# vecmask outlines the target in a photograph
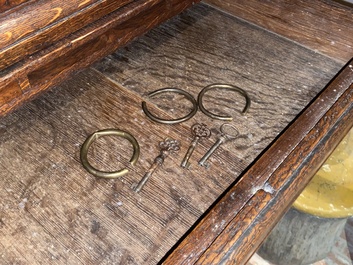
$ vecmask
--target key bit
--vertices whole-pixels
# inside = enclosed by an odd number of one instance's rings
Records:
[[[139,192],[140,192],[148,180],[156,170],[159,167],[164,163],[165,158],[171,154],[180,150],[180,145],[179,141],[172,139],[165,139],[165,140],[159,143],[159,147],[160,151],[159,155],[154,159],[154,161],[134,190],[138,193]]]
[[[202,138],[206,138],[210,137],[211,133],[211,132],[207,127],[207,125],[203,124],[195,123],[191,128],[192,133],[194,137],[191,143],[183,160],[180,167],[187,168],[190,166],[190,163],[188,162],[198,143],[200,142]]]

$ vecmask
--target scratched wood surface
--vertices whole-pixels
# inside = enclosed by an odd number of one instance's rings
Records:
[[[11,15],[7,12],[1,14],[0,39],[4,42],[13,38],[14,42],[5,47],[0,47],[0,65],[9,66],[0,70],[0,116],[4,115],[49,88],[62,82],[71,75],[88,66],[94,62],[113,52],[130,41],[170,18],[178,14],[197,1],[193,0],[139,0],[127,2],[123,1],[97,1],[86,6],[90,1],[75,1],[60,7],[60,2],[54,1],[36,1],[29,5],[20,5],[17,11],[11,9]],[[27,21],[36,22],[30,25]]]
[[[234,124],[242,135],[241,140],[228,145],[231,149],[236,147],[238,156],[251,162],[274,138],[330,80],[342,66],[309,51],[307,58],[301,54],[307,50],[274,35],[210,8],[205,5],[200,5],[146,35],[125,48],[105,58],[94,67],[116,82],[142,95],[159,88],[168,87],[177,87],[189,91],[195,98],[204,86],[214,83],[230,83],[248,91],[252,100],[249,115],[242,116],[238,113],[244,108],[245,100],[239,94],[223,90],[211,91],[204,97],[205,106],[214,112],[222,114],[229,114],[234,117]],[[153,102],[166,110],[170,109],[175,116],[181,116],[188,112],[177,105],[184,103],[177,100],[164,102],[154,98]],[[200,121],[217,128],[223,123],[213,120],[198,111],[196,118],[186,124]]]
[[[211,0],[204,1],[217,7],[238,17],[286,37],[317,52],[328,55],[335,60],[345,63],[349,61],[353,56],[353,4],[344,1],[320,0],[309,1],[301,0],[284,0],[267,1],[253,0],[233,1]]]
[[[7,264],[156,264],[210,206],[241,174],[255,159],[334,76],[342,65],[330,59],[205,5],[200,4],[181,14],[81,73],[18,110],[0,119],[0,172],[1,176],[0,229],[0,258]],[[178,125],[162,125],[148,120],[141,109],[141,102],[144,98],[153,113],[173,117],[188,112],[190,104],[184,98],[167,95],[161,99],[147,99],[145,94],[155,89],[168,86],[183,88],[196,97],[202,87],[213,82],[224,82],[234,84],[248,91],[253,103],[248,114],[243,116],[238,113],[245,101],[236,93],[221,91],[210,92],[205,99],[205,104],[214,111],[230,113],[235,119],[231,124],[237,127],[240,133],[239,139],[223,146],[210,159],[210,168],[198,167],[197,161],[217,138],[217,131],[222,122],[212,120],[199,111],[193,119]],[[91,132],[106,128],[119,128],[131,132],[140,142],[141,156],[136,167],[131,167],[128,174],[116,180],[96,179],[83,169],[79,160],[80,145]],[[114,138],[106,138],[94,145],[89,157],[97,167],[108,170],[124,167],[131,153],[131,147],[127,142]],[[140,194],[133,193],[131,187],[139,181],[158,153],[158,142],[169,136],[182,142],[181,152],[167,158],[163,166],[153,176]],[[199,145],[191,159],[192,167],[188,170],[178,167],[191,140],[190,127],[194,122],[204,122],[212,128],[213,136]]]
[[[15,13],[11,13],[0,16],[1,33],[0,36],[0,70],[3,70],[7,67],[23,59],[27,56],[44,49],[66,36],[78,30],[83,28],[91,23],[133,1],[130,0],[118,1],[77,0],[65,2],[59,0],[54,0],[52,1],[38,1],[26,6]]]
[[[12,9],[21,5],[22,4],[30,2],[33,2],[33,0],[0,0],[0,12],[3,12]]]

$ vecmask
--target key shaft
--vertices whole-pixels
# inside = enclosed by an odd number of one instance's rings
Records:
[[[225,142],[226,138],[227,137],[221,136],[214,144],[206,153],[199,161],[199,165],[206,167],[208,167],[208,163],[207,161],[212,154]]]
[[[135,192],[140,192],[145,184],[146,184],[150,177],[151,177],[158,167],[162,165],[166,156],[164,157],[161,155],[159,155],[159,156],[155,158],[154,162],[148,170],[135,188]]]
[[[199,137],[195,137],[195,138],[191,143],[183,160],[181,164],[181,167],[186,168],[188,168],[190,165],[190,163],[188,162],[194,151],[200,139]]]
[[[164,141],[159,143],[160,152],[159,154],[154,160],[154,161],[143,177],[134,189],[136,193],[140,192],[149,179],[151,177],[158,167],[162,166],[166,157],[170,154],[180,150],[180,144],[178,141],[171,139],[167,139]]]

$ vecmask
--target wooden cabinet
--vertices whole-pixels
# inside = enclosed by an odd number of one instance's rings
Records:
[[[31,2],[30,0],[26,0],[10,1],[2,0],[0,3],[0,12],[3,12],[11,9],[25,3],[30,2]]]
[[[172,252],[167,258],[165,264],[245,264],[271,230],[273,226],[280,218],[307,184],[318,169],[341,140],[352,127],[353,123],[353,33],[350,28],[353,15],[353,6],[332,1],[316,1],[312,2],[300,1],[228,1],[208,0],[208,2],[235,15],[288,38],[314,50],[328,55],[338,61],[347,62],[336,76],[298,116],[242,176],[241,180],[229,189]],[[243,194],[249,192],[246,203],[234,199],[234,194]]]
[[[85,5],[81,10],[70,3],[62,20],[59,13],[51,18],[54,22],[38,20],[37,29],[20,24],[26,37],[17,39],[0,50],[0,56],[5,56],[1,72],[0,107],[3,116],[0,120],[0,172],[2,181],[0,195],[4,199],[0,204],[1,257],[9,263],[29,264],[54,261],[60,264],[245,264],[326,158],[353,124],[353,64],[352,60],[353,8],[333,1],[209,1],[172,1],[77,1],[76,6]],[[172,126],[158,124],[148,119],[141,110],[141,103],[147,92],[169,86],[183,88],[196,97],[204,86],[218,82],[232,83],[248,91],[253,103],[246,116],[239,115],[243,99],[227,92],[218,92],[209,95],[204,103],[216,111],[230,113],[235,119],[231,122],[241,131],[239,139],[220,148],[211,161],[211,168],[198,167],[197,161],[217,139],[218,130],[222,122],[211,119],[199,111],[192,120]],[[79,147],[92,131],[112,127],[128,130],[137,138],[141,146],[141,159],[128,175],[116,180],[97,179],[87,173],[79,163]],[[181,152],[169,158],[140,194],[134,193],[130,186],[139,181],[158,153],[158,142],[166,137],[177,138],[182,144]],[[212,127],[212,138],[201,143],[193,155],[193,167],[187,170],[178,167],[191,140],[190,128],[195,122],[205,123]],[[165,98],[146,100],[153,112],[168,117],[179,114],[191,107],[180,98],[169,95]],[[107,155],[100,155],[98,146],[91,157],[98,165],[112,169],[125,159],[115,156],[129,153],[128,145],[114,147],[113,140],[103,144],[113,147]],[[15,14],[36,5],[45,5],[56,1],[28,1],[10,9],[4,4],[3,18],[9,19]],[[56,34],[58,23],[69,21],[73,14],[73,25]],[[80,14],[95,14],[100,16],[79,20]],[[7,49],[19,49],[15,56],[6,55]],[[29,51],[20,46],[31,43]],[[40,97],[28,101],[44,90]]]
[[[96,1],[92,0],[86,1],[81,0],[65,2],[57,0],[51,1],[6,1],[0,4],[0,101],[0,114],[5,114],[46,89],[65,80],[69,75],[89,65],[98,59],[111,53],[128,42],[188,7],[196,1],[157,1],[153,0],[135,1],[131,0],[117,1]]]

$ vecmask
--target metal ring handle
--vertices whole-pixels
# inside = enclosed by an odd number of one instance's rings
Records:
[[[218,89],[216,88],[222,89],[233,90],[240,93],[240,94],[244,96],[246,100],[246,104],[243,110],[242,109],[242,114],[245,114],[248,110],[250,106],[251,102],[250,98],[245,90],[242,89],[236,86],[227,84],[213,84],[208,86],[207,86],[202,89],[198,96],[198,104],[201,111],[206,115],[212,118],[222,120],[228,121],[232,121],[234,119],[230,116],[227,116],[217,115],[205,109],[202,102],[204,94],[208,91],[212,89]]]
[[[188,114],[180,118],[172,119],[173,120],[164,119],[157,117],[150,113],[148,109],[147,110],[147,105],[145,101],[142,102],[142,108],[145,114],[152,120],[159,123],[168,124],[175,124],[183,122],[190,119],[191,118],[195,115],[198,109],[197,102],[193,96],[189,93],[183,90],[176,88],[162,88],[149,93],[147,96],[152,97],[156,95],[168,92],[172,92],[184,95],[187,99],[191,101],[193,105],[193,107],[192,111]]]
[[[220,132],[228,138],[231,139],[237,138],[239,136],[239,132],[235,126],[231,124],[227,123],[223,123],[225,124],[222,124],[220,128]],[[233,134],[227,133],[226,129],[227,127],[232,129],[237,133]]]
[[[107,178],[111,179],[119,177],[125,175],[129,170],[125,168],[121,170],[112,172],[101,171],[93,167],[88,161],[87,157],[89,148],[94,141],[101,137],[106,136],[113,135],[121,137],[128,140],[132,144],[133,148],[133,154],[129,162],[133,166],[135,165],[139,157],[140,152],[140,148],[138,143],[136,139],[132,135],[127,132],[121,130],[115,129],[107,129],[95,132],[88,137],[83,144],[80,151],[80,158],[83,166],[88,172],[97,177]]]

